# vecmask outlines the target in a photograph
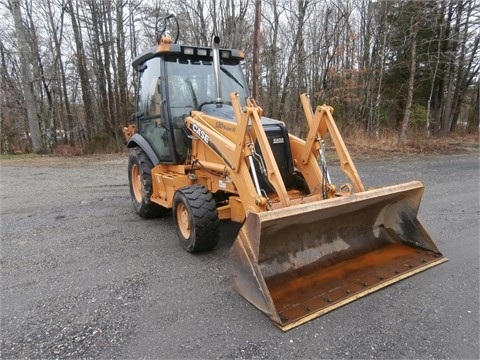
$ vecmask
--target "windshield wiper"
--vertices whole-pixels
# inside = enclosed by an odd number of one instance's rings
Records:
[[[207,100],[209,101],[205,101],[201,103],[201,104],[196,107],[197,109],[201,111],[203,106],[209,104],[215,104],[215,101],[211,100]]]
[[[243,89],[244,87],[238,80],[235,76],[226,69],[224,67],[220,66],[220,68],[227,76],[233,80]]]

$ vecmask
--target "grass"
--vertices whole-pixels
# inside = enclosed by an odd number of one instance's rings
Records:
[[[409,134],[408,141],[404,144],[398,144],[398,134],[390,130],[386,130],[380,131],[377,137],[362,130],[344,131],[344,140],[348,149],[352,154],[367,155],[380,155],[385,156],[389,154],[394,154],[398,155],[403,154],[407,155],[412,154],[420,155],[435,154],[446,154],[478,151],[479,147],[479,133],[469,134],[460,131],[451,133],[448,137],[437,136],[427,139],[425,135],[422,131],[415,132],[413,131]]]
[[[39,155],[32,153],[28,153],[26,154],[0,154],[0,160],[14,160],[29,159],[33,159],[39,156]]]

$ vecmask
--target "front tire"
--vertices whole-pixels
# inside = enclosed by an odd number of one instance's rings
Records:
[[[144,151],[140,147],[135,147],[130,152],[128,164],[128,172],[130,192],[135,211],[142,217],[147,218],[155,218],[165,216],[169,210],[155,203],[151,202],[151,197],[153,190],[151,170],[154,166]]]
[[[219,227],[218,212],[216,207],[216,203],[212,195],[204,185],[192,185],[177,190],[174,196],[173,203],[173,215],[180,243],[185,250],[189,252],[198,252],[208,250],[216,246],[219,240]]]

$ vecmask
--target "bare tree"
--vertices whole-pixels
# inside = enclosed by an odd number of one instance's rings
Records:
[[[260,64],[259,56],[260,54],[260,37],[261,7],[261,0],[255,0],[255,10],[254,33],[253,58],[252,85],[253,90],[252,95],[255,99],[259,99]]]
[[[71,141],[83,147],[98,139],[116,140],[117,149],[121,148],[119,126],[133,110],[135,73],[131,67],[132,59],[155,43],[155,24],[158,17],[174,12],[180,24],[179,43],[209,46],[213,34],[222,37],[222,46],[243,49],[247,55],[245,66],[247,79],[267,116],[284,120],[294,134],[302,134],[304,124],[302,111],[298,104],[298,94],[308,92],[315,103],[328,103],[336,108],[336,118],[340,125],[360,124],[365,131],[378,137],[381,129],[387,127],[396,130],[404,142],[410,127],[428,129],[428,135],[442,134],[447,135],[459,125],[474,124],[480,61],[480,6],[476,0],[413,1],[329,0],[162,0],[151,2],[136,0],[0,0],[0,52],[3,69],[1,79],[2,149],[10,152],[26,131],[42,145],[42,130],[68,134]],[[24,13],[10,21],[14,4]],[[14,101],[24,98],[25,110]]]
[[[414,2],[413,9],[413,14],[411,18],[411,30],[410,39],[411,52],[410,73],[408,81],[407,92],[407,98],[399,136],[399,142],[403,144],[407,142],[407,133],[410,119],[410,115],[412,107],[413,98],[416,67],[417,61],[417,39],[419,28],[419,10],[418,6]]]
[[[304,123],[297,119],[300,109],[298,102],[299,90],[305,91],[305,78],[304,74],[305,58],[305,53],[303,37],[304,29],[307,13],[307,9],[310,3],[310,0],[302,0],[297,2],[297,7],[295,12],[291,12],[291,24],[295,24],[296,27],[294,31],[293,42],[289,50],[286,73],[281,92],[279,108],[279,114],[282,120],[286,121],[293,132],[297,134],[301,132],[301,128]]]
[[[75,122],[72,112],[70,101],[70,96],[68,90],[65,66],[63,58],[65,55],[62,50],[62,46],[64,27],[65,10],[63,7],[59,9],[59,15],[55,14],[55,10],[51,1],[47,1],[45,4],[46,7],[45,14],[49,28],[49,38],[53,40],[50,44],[52,53],[54,57],[53,61],[54,71],[53,77],[56,79],[56,91],[58,98],[57,114],[58,128],[60,135],[64,137],[65,141],[74,144],[75,140],[70,131]]]
[[[465,1],[450,1],[448,5],[445,24],[445,30],[441,50],[441,59],[442,63],[439,67],[439,77],[443,79],[439,82],[434,105],[435,113],[442,135],[446,136],[453,130],[458,121],[461,112],[461,108],[466,98],[466,94],[472,82],[478,74],[480,69],[478,50],[480,36],[478,30],[478,25],[474,28],[473,24],[478,24],[480,6],[473,0]]]
[[[117,122],[121,122],[125,121],[128,115],[128,92],[126,60],[126,40],[124,22],[125,22],[124,13],[125,3],[120,0],[116,4],[116,15],[115,19],[117,32],[116,40],[117,58],[116,65],[113,67],[117,69],[115,73],[114,87],[116,91],[117,105]]]
[[[282,12],[279,8],[276,0],[272,0],[270,4],[266,3],[269,7],[266,11],[262,12],[263,20],[267,22],[264,29],[269,29],[264,31],[262,38],[266,39],[262,44],[261,54],[262,60],[262,76],[265,76],[265,80],[262,86],[259,90],[261,94],[260,101],[264,104],[268,114],[273,117],[278,116],[279,111],[278,106],[281,78],[281,69],[282,64],[280,55],[281,51],[281,46],[279,45],[280,29],[280,19]],[[266,14],[271,14],[271,18]]]
[[[43,143],[36,111],[36,100],[33,91],[33,83],[30,66],[30,55],[21,12],[20,0],[11,0],[10,6],[15,25],[17,44],[19,53],[23,92],[29,127],[32,144],[33,149],[35,153],[40,154],[45,153],[45,148]]]
[[[74,7],[73,0],[67,0],[66,4],[67,10],[71,20],[76,49],[77,70],[80,80],[81,90],[85,115],[85,131],[82,131],[82,136],[86,141],[90,140],[94,130],[95,116],[89,81],[88,71],[86,63],[86,56],[84,50],[83,38],[82,36],[78,17],[77,6]]]

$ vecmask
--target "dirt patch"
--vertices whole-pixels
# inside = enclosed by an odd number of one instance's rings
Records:
[[[0,167],[7,166],[17,166],[21,164],[23,166],[41,167],[45,166],[58,167],[76,167],[84,165],[102,165],[110,163],[115,164],[126,163],[127,153],[101,154],[75,156],[41,155],[28,154],[22,155],[0,156]]]

